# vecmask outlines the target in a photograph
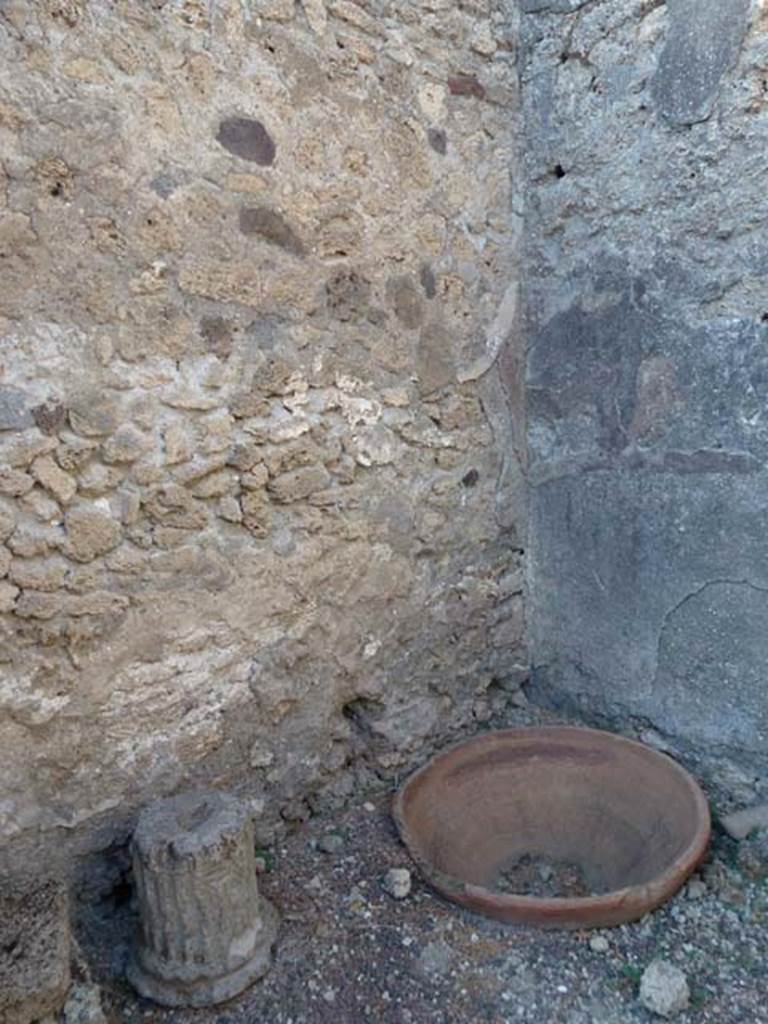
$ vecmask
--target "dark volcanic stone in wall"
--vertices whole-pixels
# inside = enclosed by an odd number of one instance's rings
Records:
[[[200,327],[201,334],[209,350],[218,356],[225,359],[231,355],[233,342],[231,325],[222,317],[213,316],[201,318]]]
[[[486,94],[484,87],[475,75],[459,74],[448,79],[448,85],[451,95],[474,97],[480,99],[484,99]]]
[[[658,110],[671,122],[687,126],[705,120],[711,115],[722,76],[735,62],[747,28],[751,0],[667,0],[670,22],[666,43],[654,79],[653,90]]]
[[[161,173],[151,180],[149,184],[150,188],[163,199],[167,199],[175,192],[178,187],[178,182],[170,175],[165,173]]]
[[[35,407],[31,410],[34,421],[41,431],[46,434],[54,434],[66,421],[66,409],[61,403],[54,401],[50,401]]]
[[[0,430],[15,430],[30,425],[32,421],[31,416],[27,408],[26,397],[22,391],[16,388],[3,386],[0,390]]]
[[[400,275],[389,280],[387,284],[387,297],[393,308],[397,318],[407,329],[416,329],[420,324],[423,316],[420,297],[414,281],[407,275]]]
[[[234,117],[221,122],[216,138],[223,147],[235,155],[263,166],[269,166],[274,163],[276,152],[275,143],[262,123],[258,120],[239,117]]]
[[[244,234],[258,236],[268,243],[275,245],[297,256],[302,256],[304,252],[304,245],[294,230],[282,215],[271,209],[263,207],[242,207],[239,213],[239,227]]]
[[[424,291],[425,296],[429,299],[433,299],[436,295],[436,281],[434,272],[429,264],[424,264],[421,269],[420,274],[420,282]]]
[[[420,388],[423,394],[428,394],[446,386],[455,379],[455,369],[450,332],[440,323],[428,323],[422,329],[419,336],[418,355],[418,362],[417,366]]]
[[[447,151],[447,138],[446,133],[440,129],[429,128],[427,134],[428,141],[431,148],[440,155],[445,155]]]
[[[369,303],[371,292],[371,285],[369,281],[358,274],[353,270],[341,270],[332,276],[326,285],[326,299],[328,309],[332,316],[343,322],[358,320],[365,316],[369,309]]]

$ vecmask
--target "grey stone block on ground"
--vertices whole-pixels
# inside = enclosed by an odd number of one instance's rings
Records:
[[[60,1009],[70,984],[70,931],[67,893],[64,887],[53,881],[0,895],[0,1021],[4,1024],[28,1024]]]

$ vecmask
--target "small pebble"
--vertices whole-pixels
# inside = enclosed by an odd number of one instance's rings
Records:
[[[673,747],[665,740],[663,736],[653,729],[641,731],[638,737],[642,743],[662,752],[671,752]]]
[[[610,948],[609,942],[603,935],[595,935],[590,940],[590,948],[593,952],[600,953],[606,953]]]
[[[700,899],[706,895],[707,888],[704,882],[699,879],[692,879],[688,884],[686,890],[686,895],[689,900],[696,900]]]
[[[411,890],[412,884],[411,874],[409,870],[404,868],[391,868],[387,872],[383,879],[382,884],[385,891],[395,899],[403,899],[408,896]]]
[[[356,885],[350,889],[348,896],[349,908],[355,912],[364,912],[367,906],[365,896],[360,888]]]
[[[454,956],[452,948],[442,940],[426,944],[417,960],[417,966],[422,973],[428,975],[443,975],[447,973],[451,966]]]
[[[75,981],[69,991],[62,1015],[62,1024],[107,1024],[107,1019],[103,1011],[100,988],[92,982],[81,982]]]
[[[327,854],[334,854],[339,852],[345,843],[343,837],[336,833],[327,833],[319,838],[317,842],[317,848],[321,851]]]
[[[640,984],[639,999],[642,1005],[651,1012],[666,1019],[670,1019],[687,1008],[690,1000],[690,991],[685,973],[668,961],[659,958],[651,962],[643,973]]]
[[[721,818],[721,823],[726,832],[733,838],[737,840],[745,839],[754,829],[768,828],[768,803],[740,810]]]

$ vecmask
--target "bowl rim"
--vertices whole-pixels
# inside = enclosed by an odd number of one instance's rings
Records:
[[[555,926],[579,926],[587,923],[586,919],[606,914],[617,923],[637,917],[657,907],[671,897],[695,869],[703,857],[711,836],[711,817],[708,801],[698,783],[684,767],[666,754],[636,740],[607,730],[571,725],[516,727],[488,731],[452,744],[437,753],[410,775],[395,793],[392,803],[392,813],[398,832],[412,859],[429,883],[449,899],[504,919],[535,922],[537,918],[550,919]],[[461,879],[439,870],[422,855],[406,817],[405,807],[408,793],[419,781],[458,751],[510,740],[565,737],[597,738],[599,743],[631,747],[652,760],[656,759],[683,782],[694,804],[696,829],[685,849],[659,874],[647,882],[585,897],[540,897],[499,892]]]

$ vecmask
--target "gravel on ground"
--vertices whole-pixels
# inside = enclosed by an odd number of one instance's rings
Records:
[[[500,924],[465,912],[433,893],[418,876],[398,838],[389,813],[389,795],[361,802],[331,818],[310,820],[262,856],[261,891],[280,908],[282,919],[274,965],[268,977],[231,1002],[208,1010],[165,1010],[137,997],[122,977],[136,919],[129,903],[108,900],[80,917],[79,940],[102,992],[107,1017],[120,1024],[470,1024],[630,1024],[660,1020],[639,1001],[642,974],[653,961],[663,960],[682,971],[690,987],[690,1004],[674,1016],[680,1024],[761,1024],[768,1021],[765,979],[765,951],[768,947],[768,886],[765,861],[743,856],[741,845],[719,829],[700,873],[665,907],[634,924],[594,932],[545,932]],[[399,893],[406,889],[403,874],[392,876],[393,868],[412,872],[407,895],[393,899],[393,878],[400,878]]]

